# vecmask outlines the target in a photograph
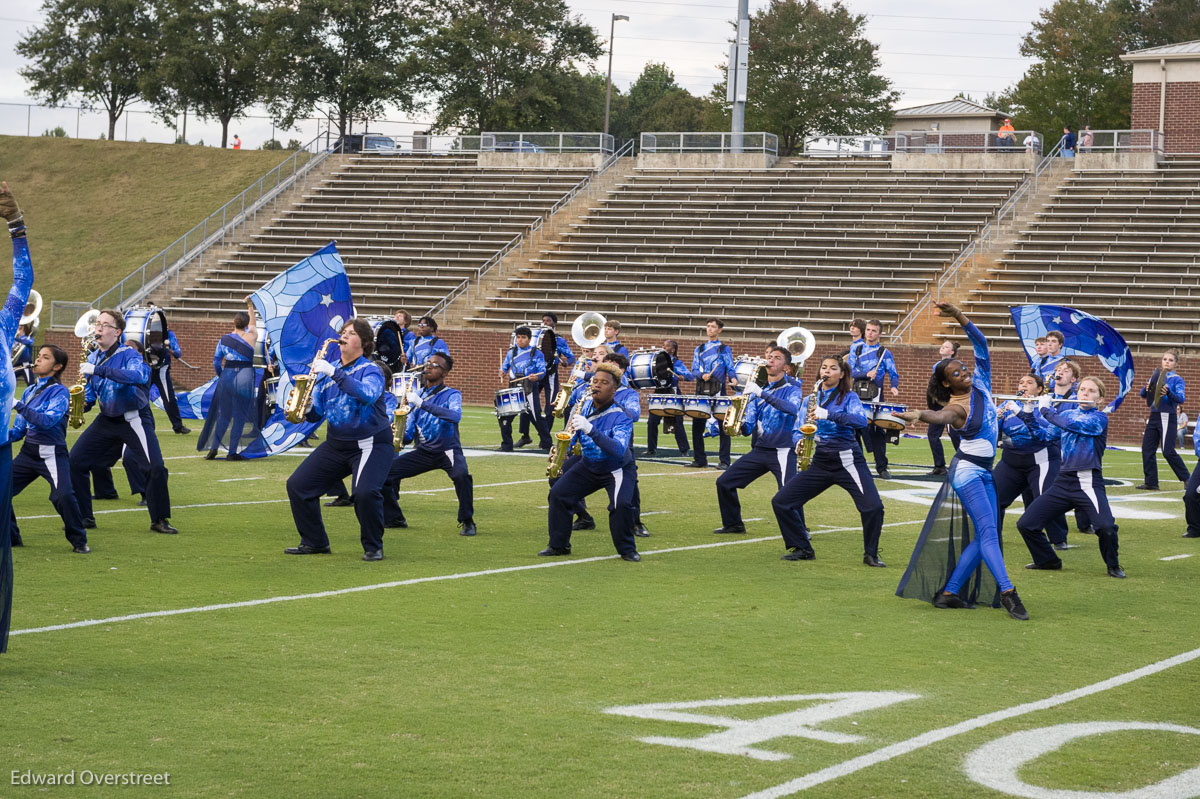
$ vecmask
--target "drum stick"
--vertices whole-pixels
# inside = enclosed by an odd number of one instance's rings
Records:
[[[190,369],[198,369],[199,367],[192,365],[182,358],[177,356],[175,359]]]

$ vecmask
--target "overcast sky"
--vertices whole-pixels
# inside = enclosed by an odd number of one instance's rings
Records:
[[[1050,0],[1008,0],[1004,3],[964,2],[960,0],[845,0],[851,10],[868,16],[867,36],[879,45],[883,72],[901,93],[900,107],[947,100],[961,90],[981,100],[989,92],[999,92],[1019,80],[1028,62],[1017,53],[1021,38]],[[617,23],[613,59],[613,83],[626,89],[648,62],[665,62],[675,73],[677,81],[694,94],[704,95],[721,76],[718,67],[724,61],[737,0],[566,0],[573,11],[596,28],[607,45],[612,13],[625,14],[632,19]],[[14,51],[19,37],[42,19],[41,0],[5,0],[0,5],[0,134],[25,135],[27,127],[34,135],[60,124],[74,137],[77,120],[76,111],[27,109],[23,105],[35,102],[26,94],[27,84],[17,73],[24,61]],[[170,142],[175,133],[151,121],[147,113],[129,115],[128,138]],[[271,122],[266,118],[235,121],[231,126],[249,146],[257,147],[272,134]],[[107,127],[103,114],[83,114],[78,117],[80,136],[95,138]],[[188,139],[219,143],[219,126],[188,120]],[[404,134],[422,126],[419,118],[404,124],[375,124],[371,127]],[[317,123],[308,122],[297,132],[275,134],[281,138],[312,139]],[[767,6],[767,0],[750,0],[751,11]],[[125,137],[125,119],[118,124],[118,138]],[[604,56],[595,65],[602,72],[608,67]],[[405,120],[406,116],[396,111],[388,119]]]

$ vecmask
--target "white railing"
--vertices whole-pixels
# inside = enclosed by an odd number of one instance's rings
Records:
[[[601,164],[597,171],[597,176],[604,174],[622,158],[632,155],[634,150],[635,140],[630,139],[618,150],[605,158]]]
[[[1076,152],[1079,154],[1092,153],[1143,152],[1153,152],[1161,156],[1164,150],[1164,134],[1158,130],[1141,129],[1137,130],[1092,130],[1092,145],[1084,145],[1085,131],[1077,132]]]
[[[361,138],[361,152],[390,154],[405,153],[441,155],[464,153],[477,153],[485,149],[486,143],[485,137],[473,135],[414,133],[390,133],[385,130],[353,135],[354,140]],[[335,151],[341,151],[336,142],[331,149]]]
[[[210,215],[91,303],[51,301],[50,327],[71,327],[83,312],[90,308],[126,308],[135,305],[179,273],[213,245],[223,242],[242,225],[255,219],[258,212],[303,178],[327,157],[326,133],[322,132],[257,181]]]
[[[484,132],[484,150],[489,152],[552,153],[589,152],[614,153],[614,138],[610,134],[595,132]]]
[[[1041,153],[1044,138],[1031,130],[1014,131],[1008,136],[1001,135],[998,131],[948,131],[908,131],[896,132],[887,137],[893,140],[893,147],[897,152],[934,154],[951,153]],[[1025,144],[1032,135],[1032,140]]]
[[[774,155],[778,154],[778,138],[774,133],[758,132],[743,133],[707,132],[645,132],[641,134],[639,150],[643,153],[683,153],[687,152],[728,153],[749,153],[760,152]]]
[[[821,135],[808,137],[804,141],[802,152],[805,156],[822,157],[883,157],[894,148],[894,141],[874,134],[860,134],[858,135]]]

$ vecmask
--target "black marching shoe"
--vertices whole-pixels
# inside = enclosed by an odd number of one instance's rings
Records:
[[[723,471],[729,469],[731,464],[727,462],[722,462],[717,465],[716,469]]]
[[[1155,491],[1159,490],[1159,485],[1152,485],[1145,483],[1143,483],[1136,486],[1135,487],[1136,490],[1142,490]]]
[[[1200,538],[1200,533],[1196,533],[1189,531],[1184,533],[1181,537],[1184,538]]]
[[[641,562],[641,557],[639,553],[635,551],[635,552],[623,554],[621,556],[621,560],[629,562]]]
[[[892,479],[892,475],[890,473],[886,468],[877,472],[877,476],[881,479],[889,480]]]
[[[731,525],[723,526],[713,530],[713,534],[743,534],[747,532],[744,524],[735,524]]]
[[[863,562],[867,566],[879,568],[886,568],[886,563],[882,562],[877,556],[868,555],[864,555]]]
[[[1027,564],[1024,568],[1031,570],[1062,570],[1063,566],[1063,562],[1060,558],[1053,561],[1037,562]]]
[[[644,457],[653,457],[657,455],[657,450],[647,449],[643,454]]]
[[[1029,615],[1022,602],[1014,587],[1014,589],[1001,593],[1001,604],[1009,614],[1013,618],[1017,620],[1029,620]]]
[[[86,544],[81,544],[73,547],[73,553],[80,554],[87,554],[91,552],[90,547]]]
[[[651,535],[645,525],[639,522],[634,526],[633,533],[636,537],[648,537]]]
[[[365,552],[361,560],[369,562],[380,561],[383,559],[382,550],[370,550]]]
[[[685,464],[685,468],[698,468],[702,469],[704,468],[708,468],[708,464],[693,460],[691,463]]]
[[[11,547],[23,547],[23,540],[19,534],[20,533],[11,533]],[[64,528],[63,528],[65,533],[65,526]]]
[[[935,608],[944,609],[964,609],[969,607],[967,603],[956,593],[949,593],[944,590],[937,592],[932,603]]]
[[[538,553],[538,556],[547,557],[563,556],[572,554],[570,546],[561,548],[549,546]]]
[[[1107,575],[1114,578],[1121,579],[1126,579],[1126,574],[1122,568],[1118,566],[1115,567],[1109,567],[1107,570]]]
[[[461,524],[459,532],[460,536],[470,537],[475,536],[477,532],[475,523],[471,520]]]
[[[406,529],[408,526],[406,519],[402,516],[398,519],[385,521],[384,527],[388,529]]]
[[[229,454],[226,458],[227,461],[243,461],[248,459],[239,453],[234,452]]]
[[[532,439],[528,436],[523,436],[517,441],[516,441],[514,446],[517,448],[521,448],[526,446],[532,443]]]
[[[594,518],[589,515],[585,516],[580,515],[572,525],[572,531],[591,530],[596,528]]]
[[[187,434],[192,431],[186,426],[182,426],[174,430],[174,434]]]
[[[1071,547],[1065,542],[1060,542],[1052,544],[1052,548],[1057,551],[1066,551]]]
[[[346,507],[354,505],[352,498],[349,496],[340,496],[342,497],[337,497],[328,502],[324,503],[325,507]]]
[[[86,529],[95,529],[97,525],[95,519],[92,517],[87,517],[82,519],[82,527]]]
[[[207,460],[214,460],[217,456],[218,450],[213,449],[205,454],[204,459]]]
[[[929,476],[940,476],[948,474],[948,468],[944,466],[940,466],[934,468],[926,474]]]
[[[146,498],[142,496],[138,503],[137,502],[138,506],[145,507],[148,505]]]
[[[815,560],[815,553],[810,549],[806,550],[798,547],[791,547],[785,554],[781,556],[780,560],[790,561]]]
[[[119,499],[119,495],[116,493],[110,493],[112,494],[97,495],[93,495],[93,500],[114,500]]]
[[[291,547],[284,550],[285,554],[295,555],[331,554],[330,546],[318,547],[313,547],[303,543],[295,547]]]
[[[171,535],[178,534],[179,530],[171,526],[168,519],[162,519],[151,524],[150,529],[151,531],[162,534],[169,534]]]

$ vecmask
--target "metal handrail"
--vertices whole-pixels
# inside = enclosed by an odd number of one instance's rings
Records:
[[[50,327],[72,326],[79,315],[78,308],[129,307],[141,301],[213,245],[223,240],[238,226],[254,216],[265,204],[272,201],[325,159],[330,153],[318,143],[328,134],[323,131],[262,177],[90,303],[62,301],[52,301]],[[310,156],[302,165],[298,162],[302,152]],[[290,168],[291,172],[285,177],[284,172]]]
[[[774,133],[764,132],[729,133],[723,132],[643,132],[640,138],[639,151],[643,153],[655,153],[660,152],[673,153],[696,152],[745,153],[761,152],[773,155],[778,155],[778,137]],[[660,137],[677,137],[678,144],[660,143]],[[703,143],[689,146],[684,143],[690,138]],[[702,142],[711,142],[715,139],[720,140],[718,145]]]
[[[484,146],[483,150],[495,150],[500,144],[514,143],[518,145],[516,152],[530,152],[521,149],[526,145],[553,152],[591,152],[612,153],[614,149],[614,138],[611,134],[595,132],[506,132],[489,131],[480,133],[482,137],[491,140],[490,146]],[[595,141],[595,145],[569,144],[571,140],[580,141]]]
[[[609,155],[601,164],[597,172],[597,176],[602,175],[610,168],[616,164],[622,157],[632,155],[634,148],[635,140],[629,139],[619,150]]]

